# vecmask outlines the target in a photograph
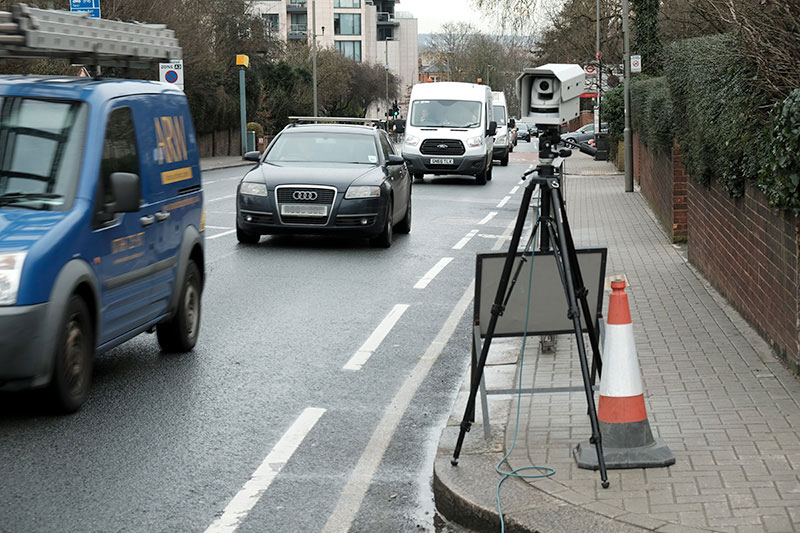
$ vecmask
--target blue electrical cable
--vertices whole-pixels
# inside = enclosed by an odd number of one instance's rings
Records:
[[[500,489],[504,481],[510,477],[515,477],[523,479],[537,479],[549,477],[556,473],[555,469],[547,466],[530,465],[518,468],[508,472],[502,471],[500,467],[506,461],[513,451],[516,444],[518,434],[521,402],[523,366],[524,356],[527,339],[527,329],[532,293],[532,284],[534,261],[534,254],[531,250],[531,262],[527,295],[527,303],[525,321],[525,329],[523,333],[523,342],[520,357],[520,362],[516,420],[515,431],[511,446],[508,452],[498,463],[495,468],[497,473],[503,476],[497,484],[496,495],[498,512],[501,525],[501,532],[505,532],[501,500],[500,495]],[[538,470],[540,474],[522,474],[518,473],[527,470]],[[538,220],[539,216],[539,205],[536,203],[535,215],[534,220]]]

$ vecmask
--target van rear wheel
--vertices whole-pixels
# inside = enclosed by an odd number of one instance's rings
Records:
[[[172,318],[158,324],[156,328],[158,342],[164,352],[190,352],[194,347],[198,338],[201,313],[201,295],[202,291],[199,270],[194,261],[189,261],[186,270],[176,313]]]
[[[71,413],[77,411],[84,402],[87,396],[91,380],[94,345],[93,326],[87,305],[79,295],[72,295],[70,299],[62,322],[55,355],[52,376],[49,391],[53,405],[60,413]]]

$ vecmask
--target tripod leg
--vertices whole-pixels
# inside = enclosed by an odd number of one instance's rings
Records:
[[[590,377],[588,364],[581,325],[581,318],[575,292],[574,268],[577,268],[577,263],[573,264],[571,259],[574,255],[574,244],[572,247],[565,237],[565,228],[566,222],[556,215],[555,220],[558,230],[558,245],[561,251],[569,308],[569,315],[573,322],[578,347],[579,357],[592,430],[592,437],[596,450],[603,489],[609,486],[602,446],[602,441]],[[560,213],[562,209],[559,195],[558,182],[553,180],[548,182],[550,193],[555,210]]]
[[[470,392],[465,411],[460,427],[460,431],[451,464],[457,465],[465,434],[470,430],[471,425],[470,421],[474,413],[476,398],[486,361],[498,320],[503,312],[503,303],[512,272],[514,262],[524,226],[527,213],[536,183],[532,181],[526,185],[508,251],[505,260],[503,269],[492,308],[489,322],[477,366],[472,372]]]

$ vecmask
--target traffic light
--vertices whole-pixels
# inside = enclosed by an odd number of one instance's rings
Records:
[[[397,100],[395,100],[392,107],[392,112],[394,117],[400,116],[399,115],[399,109],[398,105]]]

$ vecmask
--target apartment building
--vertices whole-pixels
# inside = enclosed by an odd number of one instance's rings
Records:
[[[412,85],[418,81],[418,61],[417,20],[407,13],[394,11],[400,0],[250,0],[251,9],[266,19],[277,36],[287,40],[312,40],[312,22],[315,18],[317,46],[334,48],[343,55],[356,61],[382,65],[388,64],[390,72],[399,77],[401,84],[401,95],[408,93]]]

